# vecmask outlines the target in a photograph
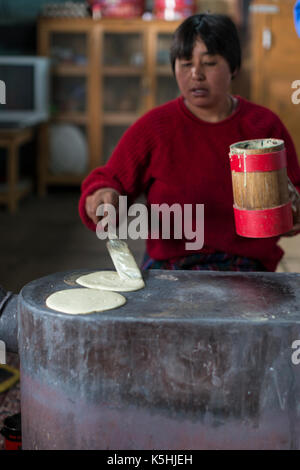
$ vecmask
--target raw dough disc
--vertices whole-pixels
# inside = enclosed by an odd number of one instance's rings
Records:
[[[121,279],[116,271],[97,271],[80,277],[75,281],[81,285],[89,288],[116,291],[120,291],[122,292],[139,290],[145,286],[143,279],[129,279],[127,280]]]
[[[50,295],[46,300],[46,305],[50,308],[57,311],[70,314],[86,314],[94,312],[98,312],[116,308],[126,303],[125,297],[115,292],[100,291],[96,289],[76,288],[72,289],[69,289],[58,291]]]

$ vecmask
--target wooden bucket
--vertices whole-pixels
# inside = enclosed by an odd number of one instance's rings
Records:
[[[263,238],[282,235],[293,228],[293,220],[291,203],[289,199],[286,156],[284,141],[276,139],[257,139],[238,142],[230,146],[230,161],[233,187],[235,224],[237,234],[245,237],[256,238]]]

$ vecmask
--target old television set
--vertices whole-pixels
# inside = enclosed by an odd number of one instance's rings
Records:
[[[0,127],[23,127],[38,124],[47,120],[49,116],[49,59],[45,57],[29,56],[0,56],[0,74],[1,92],[2,98],[0,106]]]

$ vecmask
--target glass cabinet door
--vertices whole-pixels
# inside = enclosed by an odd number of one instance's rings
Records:
[[[102,141],[103,161],[107,161],[118,142],[121,136],[128,127],[138,119],[138,117],[146,111],[143,92],[145,71],[144,34],[140,32],[107,32],[103,33],[103,49],[101,71],[101,85],[102,93],[101,104],[103,125],[104,124]]]
[[[88,79],[89,75],[88,34],[84,32],[66,32],[52,31],[49,38],[49,49],[52,69],[50,94],[51,112],[52,121],[49,134],[50,140],[49,173],[56,176],[65,174],[78,175],[86,173],[88,169],[88,134],[87,130],[88,116]]]
[[[104,165],[108,160],[112,154],[118,142],[126,130],[128,126],[114,125],[106,125],[105,124],[103,133],[104,137],[103,142],[103,159],[102,161]]]
[[[51,111],[54,116],[60,113],[86,113],[86,78],[79,76],[63,76],[53,75],[51,85]]]
[[[136,115],[137,117],[142,107],[141,84],[141,78],[136,76],[105,76],[103,82],[103,88],[104,92],[103,101],[103,107],[104,113],[128,113],[128,121],[134,120]],[[120,116],[115,116],[117,122]]]
[[[103,57],[103,66],[112,66],[117,67],[119,66],[136,68],[137,71],[143,69],[145,58],[144,59],[143,36],[141,33],[125,33],[116,32],[118,33],[104,32]]]
[[[53,114],[62,113],[85,113],[87,110],[87,67],[88,63],[87,44],[87,34],[81,33],[67,33],[53,32],[50,37],[50,55],[52,63],[51,104]]]
[[[179,96],[179,92],[177,84],[173,74],[170,62],[170,49],[172,38],[172,34],[168,33],[159,33],[157,37],[156,62],[156,78],[155,97],[155,101],[156,105],[160,105],[175,98]]]
[[[61,65],[71,65],[82,66],[87,65],[88,61],[87,46],[87,33],[70,33],[52,32],[50,38],[50,55],[54,64]]]

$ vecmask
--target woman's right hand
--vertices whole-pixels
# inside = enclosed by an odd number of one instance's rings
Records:
[[[96,224],[104,217],[107,215],[107,211],[105,209],[105,204],[112,204],[118,211],[119,201],[119,196],[120,196],[119,192],[112,188],[101,188],[90,195],[86,197],[85,208],[86,212],[89,218]],[[101,217],[96,215],[97,208],[102,204],[104,204],[104,213]]]

